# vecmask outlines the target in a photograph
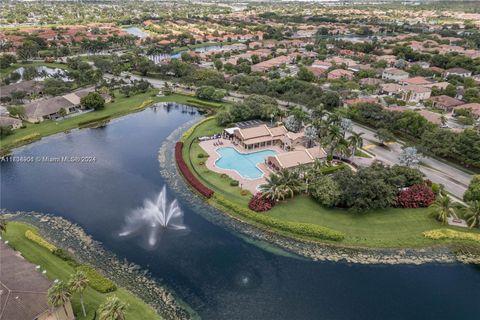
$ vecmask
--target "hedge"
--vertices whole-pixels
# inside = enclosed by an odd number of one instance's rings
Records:
[[[41,139],[41,135],[38,133],[33,133],[20,138],[13,141],[13,145],[21,144],[25,143],[27,144]]]
[[[480,242],[480,234],[475,233],[463,232],[453,230],[443,228],[445,229],[438,229],[427,231],[422,233],[424,237],[435,240],[442,240],[446,239],[453,240],[469,240],[473,241]]]
[[[101,293],[107,293],[115,291],[117,287],[114,282],[104,277],[94,269],[91,267],[86,265],[82,265],[76,268],[77,271],[81,271],[85,273],[89,281],[89,286]]]
[[[183,146],[183,142],[177,142],[175,146],[175,157],[177,165],[180,171],[189,184],[201,194],[207,198],[211,198],[214,193],[214,191],[203,185],[193,174],[188,167],[183,158],[182,152]]]
[[[38,234],[30,230],[27,230],[25,233],[25,237],[35,243],[42,247],[46,248],[48,250],[53,253],[54,252],[57,250],[57,247],[47,241]]]
[[[264,214],[259,214],[246,208],[244,208],[236,204],[217,194],[215,194],[214,198],[216,202],[238,214],[244,217],[269,227],[301,236],[305,236],[325,240],[340,241],[344,239],[345,235],[344,233],[328,228],[312,224],[292,222],[276,219]]]

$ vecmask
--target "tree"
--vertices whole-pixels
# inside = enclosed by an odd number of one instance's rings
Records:
[[[463,200],[467,202],[470,201],[480,201],[480,175],[474,175],[471,180],[467,189],[463,197]]]
[[[321,101],[326,109],[331,111],[339,106],[340,106],[340,99],[339,95],[335,92],[331,91],[328,91],[324,93],[321,98]]]
[[[67,112],[65,108],[61,108],[59,111],[59,115],[62,117],[65,117],[67,114]]]
[[[0,234],[6,233],[7,232],[7,228],[8,222],[5,218],[0,218]]]
[[[353,132],[352,135],[347,138],[349,145],[351,149],[351,154],[352,156],[355,155],[355,151],[358,147],[359,148],[363,147],[363,139],[361,136],[364,134],[362,133],[357,133]]]
[[[416,147],[408,147],[404,149],[399,157],[400,163],[408,167],[415,166],[419,164],[419,158]]]
[[[1,126],[0,127],[0,137],[5,137],[12,134],[12,127],[9,125],[3,125]]]
[[[300,131],[301,127],[301,122],[297,120],[297,118],[293,115],[291,115],[287,117],[284,124],[285,126],[289,131],[296,132]]]
[[[457,216],[456,215],[453,208],[452,207],[452,203],[451,198],[447,195],[439,194],[436,200],[433,204],[432,206],[437,219],[438,220],[444,224],[448,223],[448,218],[450,215],[455,216]]]
[[[313,81],[315,79],[315,75],[309,70],[305,67],[301,66],[299,70],[297,76],[299,80],[301,80],[309,82]]]
[[[47,297],[48,295],[48,301],[49,305],[53,308],[63,307],[64,312],[68,317],[68,313],[66,308],[66,304],[69,303],[71,297],[71,293],[68,287],[62,282],[60,281],[56,283],[48,290]]]
[[[338,185],[331,177],[327,176],[320,176],[314,180],[314,183],[309,186],[309,194],[319,203],[324,206],[329,207],[333,207],[337,205],[340,200],[342,193]]]
[[[83,293],[87,287],[89,282],[89,281],[85,273],[81,271],[77,271],[77,272],[73,274],[69,281],[68,286],[69,287],[71,292],[74,293],[79,293],[81,306],[82,308],[83,316],[86,317],[86,313],[84,303],[84,298]]]
[[[129,305],[120,300],[117,296],[113,295],[108,297],[105,302],[104,302],[99,306],[98,313],[99,320],[125,320],[125,313]]]
[[[87,95],[86,96],[81,98],[81,105],[87,108],[97,110],[103,109],[105,106],[105,100],[99,93],[95,92],[92,92]]]
[[[298,172],[285,169],[281,169],[277,174],[272,174],[267,178],[265,184],[260,185],[260,190],[265,198],[270,199],[274,201],[284,200],[286,198],[295,196],[293,195],[299,192],[302,186],[301,180]]]
[[[376,131],[375,137],[379,140],[381,145],[385,145],[385,142],[394,140],[394,135],[389,129],[383,128],[381,128]]]
[[[474,200],[476,201],[471,201],[467,203],[468,207],[465,210],[465,216],[467,219],[468,224],[470,228],[480,226],[480,201],[478,200]]]

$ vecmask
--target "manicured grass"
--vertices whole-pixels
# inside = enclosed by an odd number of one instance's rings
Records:
[[[425,238],[421,232],[439,228],[443,226],[431,216],[431,209],[426,208],[412,209],[391,208],[362,214],[356,214],[344,209],[329,209],[323,207],[307,196],[298,196],[298,197],[276,205],[272,210],[268,211],[266,215],[290,221],[310,223],[332,228],[345,233],[346,237],[342,243],[349,245],[354,245],[370,247],[413,247],[433,245],[449,241],[437,241]],[[454,230],[468,231],[464,228],[445,227]],[[476,230],[471,232],[480,232]]]
[[[250,194],[243,196],[240,194],[241,190],[239,187],[234,187],[230,185],[231,178],[227,176],[208,170],[206,166],[200,162],[205,162],[207,158],[198,158],[199,153],[207,154],[200,146],[196,138],[202,136],[212,135],[223,131],[223,127],[219,126],[215,118],[212,118],[199,125],[188,139],[184,142],[183,156],[192,172],[208,187],[232,201],[240,205],[247,205],[251,195]]]
[[[190,96],[175,94],[163,97],[156,97],[157,90],[152,89],[146,93],[128,97],[123,96],[117,93],[114,102],[107,103],[103,110],[95,111],[57,121],[50,120],[46,120],[40,123],[34,124],[25,122],[26,127],[13,131],[13,134],[0,139],[0,149],[2,152],[23,145],[16,140],[37,133],[43,137],[77,128],[83,122],[92,121],[106,117],[114,118],[122,116],[132,112],[140,111],[139,107],[146,101],[150,100],[154,103],[164,101],[175,102],[184,104],[195,105],[195,101],[202,101]],[[223,105],[218,103],[218,108]],[[147,104],[142,107],[148,107]]]
[[[42,269],[47,270],[47,277],[51,280],[58,279],[66,283],[75,270],[66,262],[53,254],[46,249],[27,239],[24,235],[27,230],[36,230],[33,226],[27,224],[15,222],[10,222],[7,227],[7,231],[3,237],[8,240],[10,246],[22,253],[25,259],[36,265],[40,265]],[[100,304],[110,295],[115,295],[125,302],[129,305],[125,319],[161,319],[154,310],[137,297],[125,289],[119,287],[114,293],[104,294],[100,293],[89,287],[88,287],[84,294],[85,306],[88,314],[86,318],[83,317],[78,295],[73,295],[72,306],[77,319],[93,319],[93,314]]]
[[[278,204],[271,210],[263,214],[282,220],[315,224],[345,233],[345,239],[339,243],[348,246],[371,247],[418,247],[454,243],[449,240],[435,240],[424,238],[422,232],[443,227],[430,215],[431,209],[426,208],[418,209],[407,209],[391,208],[359,215],[343,209],[326,209],[307,196],[298,196]],[[184,158],[192,171],[205,185],[233,203],[246,208],[251,195],[244,196],[240,195],[240,188],[230,186],[231,178],[222,175],[211,171],[201,164],[207,158],[198,158],[199,153],[205,153],[196,141],[196,137],[210,135],[221,132],[223,128],[218,125],[214,117],[197,126],[190,137],[185,141],[183,153]],[[209,200],[212,205],[222,208],[213,198]],[[455,230],[467,231],[463,228],[446,227]],[[249,222],[258,225],[258,223],[251,221]],[[225,210],[232,214],[231,210]]]

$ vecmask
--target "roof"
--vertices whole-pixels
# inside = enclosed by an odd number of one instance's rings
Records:
[[[407,86],[403,86],[401,90],[404,91],[409,91],[417,93],[424,93],[431,92],[431,89],[423,86],[417,85],[405,85]]]
[[[3,97],[9,96],[14,92],[24,92],[28,93],[39,92],[44,88],[43,84],[37,81],[31,80],[27,81],[24,81],[0,87],[0,96]]]
[[[279,154],[268,158],[275,158],[280,166],[285,169],[291,168],[300,165],[311,164],[317,159],[326,157],[326,152],[322,149],[318,147],[306,149],[301,150],[297,150]]]
[[[61,108],[65,108],[70,107],[75,105],[72,102],[63,97],[55,97],[43,100],[39,100],[31,102],[25,105],[25,111],[28,118],[37,118],[49,115],[58,112]]]
[[[427,110],[421,110],[417,112],[430,122],[436,124],[440,124],[442,115],[438,113]]]
[[[418,77],[407,78],[407,79],[401,81],[401,83],[415,85],[428,85],[432,82],[423,77],[418,76]]]
[[[1,263],[0,274],[0,289],[4,293],[0,295],[0,320],[17,320],[34,319],[40,314],[50,309],[47,302],[47,292],[52,283],[34,268],[36,267],[24,259],[21,255],[0,241],[0,259]]]
[[[463,104],[464,102],[460,100],[456,99],[446,95],[441,95],[439,96],[435,96],[430,98],[430,100],[436,102],[438,106],[439,105],[447,107],[454,107]]]
[[[463,68],[457,67],[455,68],[451,68],[446,70],[447,73],[466,74],[470,73],[472,72]]]
[[[408,72],[395,68],[388,68],[384,70],[384,74],[385,73],[396,75],[408,75]]]
[[[480,103],[466,103],[468,104],[464,104],[453,107],[456,109],[469,109],[473,111],[471,112],[477,116],[480,116]]]
[[[21,125],[22,123],[23,122],[19,119],[13,118],[12,117],[0,116],[0,126],[8,126]]]

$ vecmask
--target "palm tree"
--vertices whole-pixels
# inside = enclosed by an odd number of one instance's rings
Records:
[[[361,148],[363,145],[363,139],[361,136],[364,134],[362,133],[357,133],[353,132],[352,135],[347,138],[349,145],[352,149],[351,151],[351,155],[353,156],[355,155],[355,151],[357,148]]]
[[[52,314],[53,312],[53,308],[63,307],[65,313],[68,317],[68,313],[66,308],[66,304],[70,301],[71,295],[71,293],[66,285],[61,282],[56,282],[48,291],[48,302],[49,304],[52,308]]]
[[[335,125],[331,125],[329,128],[328,133],[326,137],[326,143],[328,146],[329,153],[332,157],[337,144],[343,139],[343,135],[340,128],[339,127]]]
[[[89,281],[85,273],[81,271],[78,271],[74,274],[73,274],[68,284],[69,287],[72,293],[79,293],[81,306],[82,308],[83,316],[86,317],[86,313],[84,303],[83,291],[87,288]]]
[[[470,205],[464,210],[466,211],[465,216],[467,219],[468,224],[470,228],[477,227],[475,226],[480,226],[480,201],[478,200],[474,200],[476,201],[471,201],[466,204]]]
[[[260,186],[260,191],[263,193],[264,197],[276,201],[283,200],[288,197],[293,197],[295,193],[299,192],[301,190],[302,184],[299,173],[295,171],[291,171],[286,169],[281,169],[278,174],[272,174],[266,179],[266,183]]]
[[[129,305],[121,301],[117,296],[114,295],[107,298],[105,302],[100,305],[98,310],[99,320],[125,320],[125,312]]]
[[[433,207],[435,211],[434,211],[438,220],[445,224],[448,222],[448,217],[451,215],[455,217],[456,215],[454,210],[452,207],[452,203],[451,198],[447,195],[445,195],[439,194],[438,197],[431,207]]]
[[[1,233],[5,233],[7,232],[7,228],[8,222],[6,219],[2,218],[0,220],[0,235]]]

